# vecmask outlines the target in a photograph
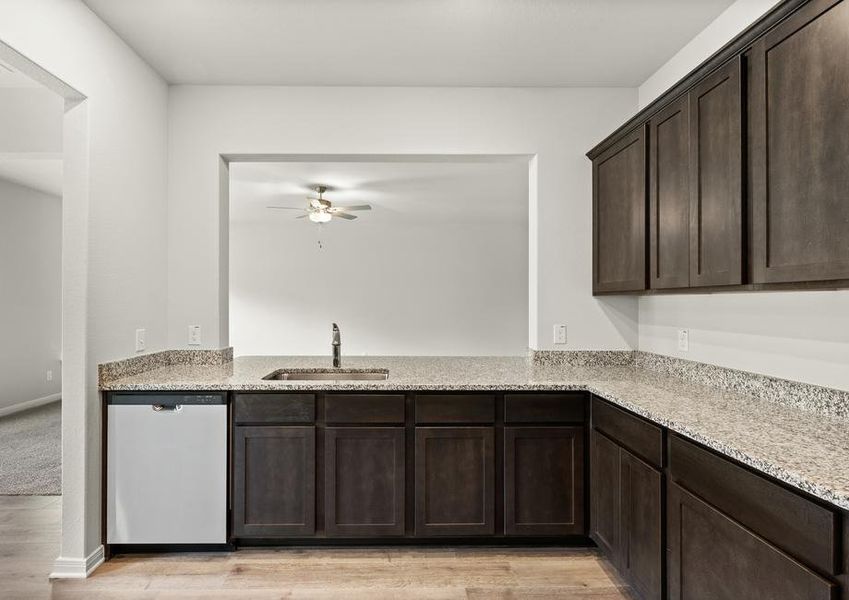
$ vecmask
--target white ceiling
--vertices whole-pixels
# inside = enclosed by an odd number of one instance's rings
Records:
[[[296,220],[297,212],[267,209],[270,205],[304,207],[316,184],[331,186],[325,197],[336,205],[370,204],[373,210],[356,213],[360,220],[339,222],[338,226],[345,227],[366,223],[374,225],[412,223],[418,224],[508,222],[526,225],[528,217],[528,161],[514,161],[452,162],[324,162],[230,163],[230,218],[232,222],[247,223],[279,221],[282,226],[316,227],[306,219]]]
[[[10,158],[0,155],[0,178],[23,186],[54,195],[61,196],[63,175],[61,158]]]
[[[733,0],[84,0],[87,4],[170,83],[219,84],[504,86],[637,86],[731,4]]]

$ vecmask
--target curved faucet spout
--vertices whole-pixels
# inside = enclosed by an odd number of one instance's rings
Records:
[[[332,339],[331,346],[333,367],[337,368],[341,367],[341,335],[339,327],[336,323],[332,323]]]

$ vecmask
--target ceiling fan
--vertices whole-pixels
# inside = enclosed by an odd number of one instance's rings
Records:
[[[319,197],[307,197],[308,203],[307,208],[303,208],[284,206],[268,206],[269,209],[292,210],[302,211],[306,213],[295,217],[300,219],[307,217],[311,221],[317,223],[325,223],[334,218],[339,218],[347,220],[354,220],[358,216],[348,213],[351,211],[371,210],[371,206],[367,204],[350,206],[333,206],[331,202],[323,198],[323,194],[328,190],[327,186],[318,185],[314,189]]]

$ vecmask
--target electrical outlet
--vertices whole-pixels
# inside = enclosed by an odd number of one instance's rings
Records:
[[[135,352],[143,352],[146,346],[145,339],[146,329],[137,329],[135,332]]]
[[[567,326],[564,324],[554,324],[553,344],[567,344]]]
[[[53,380],[53,371],[51,370],[47,370],[46,373],[46,381],[48,381],[48,382]]]
[[[193,325],[188,327],[188,345],[201,345],[201,327],[198,325]]]
[[[689,348],[689,329],[679,329],[677,334],[678,346],[678,350],[684,352],[688,352]]]

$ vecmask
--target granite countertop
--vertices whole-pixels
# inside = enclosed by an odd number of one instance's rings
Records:
[[[240,390],[473,390],[538,391],[587,390],[682,435],[841,508],[849,511],[849,418],[825,415],[777,402],[697,384],[633,366],[605,367],[577,367],[533,364],[527,357],[343,357],[345,369],[389,369],[389,378],[384,381],[263,381],[262,377],[279,368],[328,369],[329,357],[272,357],[248,356],[217,366],[167,366],[101,384],[103,390],[143,391]]]

